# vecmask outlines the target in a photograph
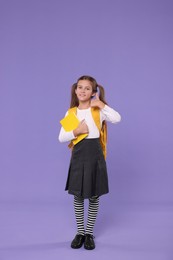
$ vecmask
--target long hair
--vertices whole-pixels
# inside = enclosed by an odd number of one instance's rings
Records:
[[[71,99],[70,108],[74,107],[79,105],[79,102],[76,94],[75,91],[77,87],[78,82],[81,80],[86,80],[90,81],[91,85],[92,85],[92,89],[93,93],[94,93],[98,92],[99,94],[99,98],[103,103],[107,104],[105,100],[105,92],[103,86],[99,85],[96,80],[93,77],[86,75],[82,76],[77,80],[77,82],[72,85],[71,92]]]

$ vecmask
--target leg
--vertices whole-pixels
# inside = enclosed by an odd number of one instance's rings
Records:
[[[88,217],[86,230],[85,243],[84,245],[85,249],[89,249],[90,250],[95,248],[95,244],[93,238],[93,231],[97,215],[99,206],[99,197],[92,197],[94,198],[90,198],[89,201]]]
[[[84,199],[76,196],[74,196],[74,207],[76,220],[77,224],[77,228],[78,232],[74,239],[73,240],[71,244],[71,247],[77,249],[75,248],[79,248],[83,245],[84,241],[84,232],[85,234],[84,227]]]
[[[89,201],[88,217],[86,230],[86,234],[88,234],[93,235],[93,231],[97,215],[99,206],[99,197],[92,197],[94,198],[90,198]]]
[[[78,234],[84,235],[85,231],[84,230],[84,199],[76,196],[74,196],[74,207],[76,220],[77,224]]]

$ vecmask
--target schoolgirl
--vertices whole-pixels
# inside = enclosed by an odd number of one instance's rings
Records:
[[[77,226],[77,233],[70,246],[75,249],[82,247],[83,243],[85,249],[90,250],[94,249],[95,245],[93,231],[99,207],[99,200],[100,196],[109,192],[107,170],[105,158],[106,156],[106,121],[113,123],[117,123],[120,122],[121,118],[120,114],[112,108],[107,105],[104,95],[104,88],[100,85],[97,82],[93,77],[84,75],[78,79],[76,83],[72,85],[71,94],[71,103],[70,108],[67,112],[66,115],[72,111],[75,112],[80,122],[77,128],[72,131],[66,132],[62,126],[59,135],[59,142],[66,142],[71,141],[77,138],[82,134],[88,134],[85,138],[72,147],[72,152],[65,190],[68,190],[68,193],[74,195],[74,208]],[[89,201],[87,224],[85,230],[84,221],[84,199],[88,199]]]

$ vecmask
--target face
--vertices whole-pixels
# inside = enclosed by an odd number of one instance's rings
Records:
[[[94,94],[93,95],[92,85],[90,81],[86,80],[79,80],[75,92],[79,101],[87,101],[91,99],[91,98]]]

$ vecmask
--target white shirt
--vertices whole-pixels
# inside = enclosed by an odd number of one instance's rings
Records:
[[[99,138],[100,134],[98,129],[95,123],[91,113],[91,108],[83,109],[78,109],[77,107],[77,116],[80,121],[84,119],[88,127],[89,131],[88,136],[85,138],[89,139],[94,138]],[[104,120],[105,120],[112,123],[116,123],[120,122],[121,118],[120,114],[112,108],[107,105],[105,105],[103,109],[100,109],[100,117],[101,125]],[[59,135],[59,141],[61,142],[65,142],[70,141],[76,138],[73,133],[73,131],[67,132],[65,131],[63,127],[61,127]],[[69,112],[66,112],[66,116],[68,113]]]

